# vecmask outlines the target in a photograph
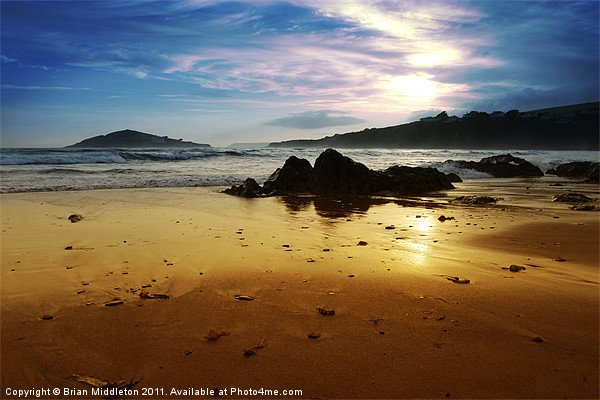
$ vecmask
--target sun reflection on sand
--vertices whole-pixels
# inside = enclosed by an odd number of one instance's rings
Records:
[[[419,218],[418,221],[414,227],[417,230],[422,233],[428,233],[432,230],[432,226],[426,218]]]

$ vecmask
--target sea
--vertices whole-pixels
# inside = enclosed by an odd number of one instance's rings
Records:
[[[221,187],[241,183],[248,177],[254,177],[260,184],[292,155],[309,160],[312,164],[324,149],[310,148],[239,148],[106,149],[38,148],[0,148],[0,193],[102,189],[164,187]],[[487,179],[489,175],[470,170],[459,169],[445,160],[470,160],[477,161],[485,157],[508,153],[525,159],[538,166],[544,171],[563,163],[574,161],[600,161],[600,151],[494,150],[368,149],[338,149],[341,153],[373,169],[380,170],[395,165],[434,167],[445,173],[453,172],[465,179]]]

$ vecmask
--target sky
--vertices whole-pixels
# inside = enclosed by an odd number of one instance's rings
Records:
[[[599,1],[365,1],[339,0],[242,1],[194,0],[166,1],[0,1],[1,147],[62,147],[93,136],[127,128],[218,146],[248,142],[267,142],[300,138],[317,138],[333,134],[400,124],[443,111],[460,116],[469,111],[526,110],[599,100]]]

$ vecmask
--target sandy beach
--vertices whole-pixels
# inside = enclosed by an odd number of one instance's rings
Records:
[[[133,189],[1,194],[1,398],[15,398],[14,389],[69,388],[75,394],[42,398],[94,398],[90,377],[106,382],[142,380],[131,387],[140,393],[120,398],[203,398],[194,389],[224,390],[222,398],[273,398],[230,390],[302,390],[298,398],[599,398],[599,213],[572,210],[568,204],[551,202],[552,195],[573,190],[597,199],[600,195],[598,186],[546,177],[537,179],[498,179],[472,180],[457,184],[457,189],[407,201],[388,199],[349,199],[338,201],[312,197],[244,199],[223,195],[218,188]],[[453,204],[448,201],[461,195],[485,195],[503,198],[496,205],[472,206]],[[74,224],[66,218],[75,212],[85,218]],[[518,273],[506,269],[513,264],[526,268]],[[124,303],[108,307],[105,303],[118,298]],[[450,278],[468,279],[470,283],[454,283]],[[142,298],[164,293],[170,298]]]

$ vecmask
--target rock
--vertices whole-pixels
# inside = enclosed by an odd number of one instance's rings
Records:
[[[321,195],[390,195],[395,196],[420,195],[433,191],[451,189],[455,188],[446,175],[433,168],[416,168],[400,166],[393,166],[383,171],[374,171],[332,149],[326,149],[317,159],[313,168],[308,161],[294,156],[288,158],[282,168],[278,168],[267,180],[261,188],[253,179],[249,178],[241,185],[224,190],[228,194],[246,197],[261,197],[275,195],[302,193]]]
[[[68,220],[72,221],[71,222],[71,223],[75,223],[83,220],[85,218],[79,214],[73,214],[68,217]]]
[[[238,186],[234,185],[230,188],[223,191],[223,193],[238,196],[249,198],[262,197],[266,194],[260,186],[255,180],[251,178],[247,178],[244,183]]]
[[[470,280],[466,278],[462,278],[454,276],[455,277],[447,277],[448,280],[455,283],[460,284],[469,284],[470,282]]]
[[[509,271],[513,272],[517,272],[524,271],[526,268],[522,266],[516,265],[510,265],[508,268]]]
[[[42,320],[52,320],[54,318],[53,315],[49,314],[44,314],[39,318]]]
[[[509,154],[501,155],[484,158],[478,162],[461,160],[457,161],[449,160],[445,163],[450,163],[460,168],[475,170],[480,172],[487,173],[495,177],[500,177],[504,178],[511,177],[539,177],[544,175],[540,168],[521,158],[515,157]]]
[[[454,173],[449,173],[445,175],[449,180],[450,182],[455,183],[460,183],[464,181],[456,174]]]
[[[321,335],[319,333],[313,332],[311,333],[310,333],[306,336],[310,339],[316,339],[320,338]]]
[[[450,201],[452,203],[468,204],[477,205],[482,205],[496,203],[499,199],[488,196],[460,196]]]
[[[588,162],[573,162],[562,164],[553,169],[546,171],[546,174],[551,174],[563,177],[583,179],[585,183],[600,183],[600,163],[586,161]]]
[[[438,217],[438,220],[441,222],[445,222],[447,220],[453,220],[456,218],[452,217],[447,217],[443,215],[440,215],[440,217]]]
[[[255,299],[253,296],[243,295],[236,295],[235,294],[234,299],[246,301],[251,301]]]
[[[308,160],[304,159],[300,159],[295,156],[290,156],[285,162],[282,168],[277,168],[275,172],[268,177],[263,186],[263,191],[270,194],[276,194],[278,195],[292,193],[306,193],[310,192],[310,187],[309,183],[313,173],[313,168]]]
[[[544,342],[544,339],[542,337],[538,336],[537,336],[533,338],[531,338],[531,341],[538,343],[540,343]]]
[[[119,305],[124,304],[124,301],[122,299],[118,298],[115,298],[112,300],[104,303],[105,306],[115,306]]]
[[[70,246],[67,246],[63,249],[68,250],[73,250],[73,246],[69,245]]]
[[[333,309],[327,309],[318,307],[318,308],[315,309],[322,315],[331,316],[335,315],[335,310]]]
[[[386,194],[390,193],[395,196],[422,195],[433,191],[454,189],[454,187],[446,175],[433,168],[409,167],[408,166],[392,166],[381,172],[373,171],[371,194]]]
[[[358,242],[357,245],[360,246],[365,246],[369,243],[365,241],[363,241],[362,240]]]
[[[598,203],[592,202],[588,202],[590,203],[576,204],[570,206],[570,209],[578,211],[600,211],[600,206]]]
[[[171,299],[171,296],[167,294],[159,293],[158,293],[153,294],[153,295],[155,299],[166,300]]]
[[[577,203],[584,203],[591,202],[594,200],[582,194],[578,193],[565,193],[563,194],[559,194],[552,197],[552,201],[556,202]]]
[[[338,194],[365,195],[371,193],[371,180],[372,176],[371,171],[363,164],[356,162],[349,158],[332,149],[326,149],[316,160],[310,182],[310,187],[313,194]]]
[[[230,332],[224,331],[219,331],[211,329],[205,337],[204,335],[204,339],[208,341],[215,341],[219,339],[221,337],[230,335]]]

